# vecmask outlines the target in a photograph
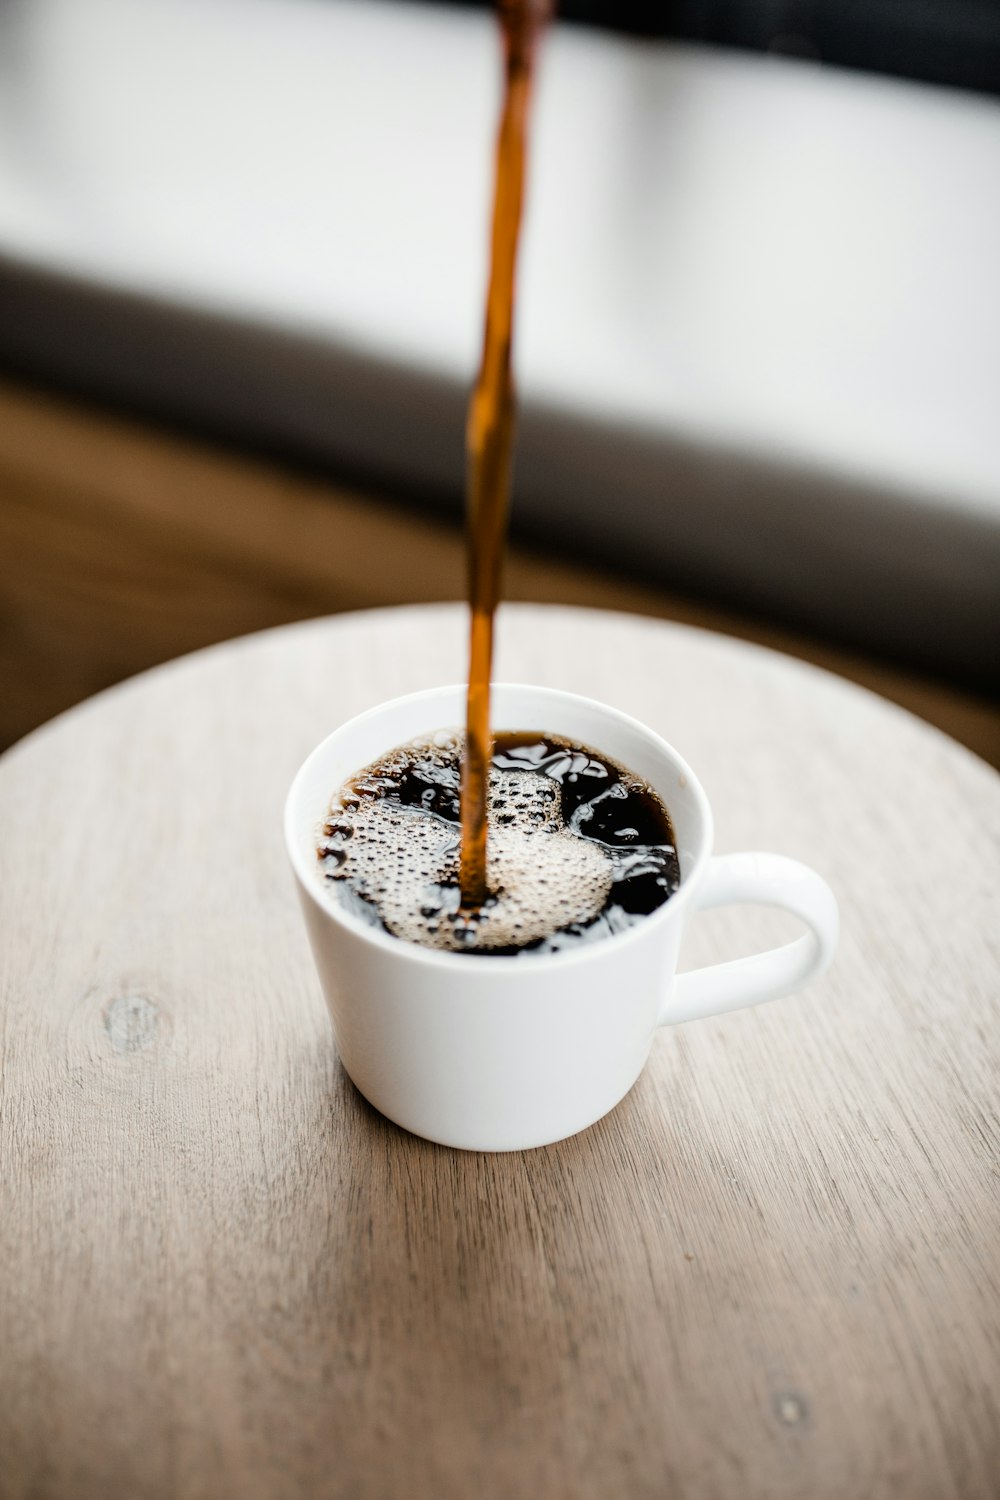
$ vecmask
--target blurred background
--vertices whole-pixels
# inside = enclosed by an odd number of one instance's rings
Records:
[[[874,687],[1000,764],[1000,0],[566,0],[541,57],[515,352],[521,400],[508,596],[637,610],[773,645]],[[461,521],[464,409],[478,354],[499,75],[495,21],[484,5],[403,0],[0,0],[0,746],[122,676],[219,639],[295,619],[359,607],[463,596]]]

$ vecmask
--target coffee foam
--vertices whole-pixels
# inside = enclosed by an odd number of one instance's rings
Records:
[[[372,904],[390,933],[416,944],[444,951],[489,950],[523,946],[549,937],[558,930],[596,919],[604,906],[615,875],[615,864],[607,849],[563,824],[561,786],[549,777],[533,770],[492,770],[489,780],[487,883],[492,896],[475,914],[460,911],[458,890],[460,837],[458,825],[424,808],[401,804],[379,795],[373,782],[368,795],[344,794],[331,809],[332,839],[327,843],[326,872]],[[439,766],[442,778],[449,777],[455,750],[443,746],[429,751],[424,767]],[[363,792],[367,785],[362,777],[353,786]]]

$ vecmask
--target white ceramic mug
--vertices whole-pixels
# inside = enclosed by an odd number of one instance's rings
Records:
[[[285,833],[317,968],[330,1009],[341,1060],[360,1092],[389,1119],[434,1142],[473,1150],[509,1150],[540,1146],[574,1134],[600,1119],[626,1094],[642,1071],[656,1028],[773,999],[799,989],[827,968],[836,946],[839,922],[836,900],[823,878],[802,863],[770,853],[712,856],[713,822],[708,800],[693,772],[669,745],[642,724],[598,702],[537,686],[494,685],[491,722],[496,730],[540,730],[589,745],[637,773],[658,791],[669,810],[677,835],[681,888],[656,911],[623,933],[553,954],[476,957],[421,948],[363,923],[339,904],[336,892],[323,878],[316,850],[331,799],[348,778],[399,744],[464,722],[464,687],[434,689],[389,702],[342,725],[309,756],[293,782],[286,804]],[[677,959],[685,924],[693,911],[734,902],[754,902],[785,908],[806,923],[807,933],[772,951],[676,976]]]

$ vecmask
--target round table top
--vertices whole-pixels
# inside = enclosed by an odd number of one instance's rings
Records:
[[[4,1496],[415,1497],[696,1497],[995,1496],[1000,1464],[1000,1194],[997,1189],[999,777],[951,741],[860,689],[772,653],[685,628],[596,612],[525,606],[503,612],[497,676],[581,690],[631,712],[664,734],[699,771],[715,807],[718,849],[768,848],[810,861],[835,885],[844,914],[841,945],[831,973],[796,998],[659,1033],[642,1079],[614,1113],[578,1137],[539,1151],[493,1156],[453,1152],[404,1134],[363,1102],[340,1067],[282,848],[282,798],[301,759],[336,724],[381,699],[464,675],[465,611],[442,605],[350,615],[274,631],[205,651],[116,688],[33,734],[0,760],[0,1036],[0,1267],[0,1491]],[[764,946],[787,931],[780,914],[731,908],[694,919],[681,967]]]

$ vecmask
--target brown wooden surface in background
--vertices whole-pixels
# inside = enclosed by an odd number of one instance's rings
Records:
[[[349,490],[9,383],[0,384],[0,746],[11,742],[52,715],[125,676],[206,644],[283,622],[369,606],[458,598],[464,594],[462,541],[457,525]],[[837,671],[918,713],[994,763],[1000,765],[1000,706],[967,693],[732,613],[516,546],[506,571],[508,598],[600,606],[697,624],[772,646]]]

